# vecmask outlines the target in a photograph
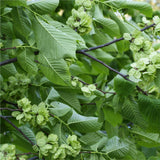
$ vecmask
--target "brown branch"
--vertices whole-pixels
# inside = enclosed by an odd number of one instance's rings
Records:
[[[22,131],[21,129],[20,129],[16,126],[8,119],[4,116],[0,115],[0,119],[1,118],[5,120],[11,125],[19,132],[23,135],[26,140],[28,140],[28,141],[31,145],[35,145]]]
[[[125,75],[121,73],[113,68],[109,66],[102,61],[88,54],[83,51],[79,51],[81,52],[77,52],[84,55],[88,57],[101,64],[110,70],[116,73],[122,77],[126,80],[132,82],[134,81],[131,81],[128,77],[127,79],[128,75]],[[137,90],[141,92],[145,95],[149,95],[144,91],[137,85],[136,86]]]
[[[29,153],[24,153],[16,154],[16,156],[27,155],[32,155],[30,154],[38,155],[38,153],[34,153],[28,152]]]
[[[4,103],[10,104],[17,107],[19,106],[15,103],[4,100],[1,102]]]
[[[0,66],[6,65],[12,63],[16,62],[17,60],[17,58],[13,58],[11,59],[10,59],[0,62]]]
[[[3,51],[11,49],[16,49],[16,47],[11,47],[9,48],[1,48],[0,50]]]
[[[117,94],[114,92],[105,92],[100,89],[98,89],[97,87],[95,88],[104,94],[108,94],[106,93],[113,94]],[[89,85],[89,84],[79,79],[78,80],[78,81],[85,85]],[[72,75],[72,80],[74,78]]]
[[[120,38],[119,38],[107,43],[94,47],[89,47],[91,48],[81,50],[77,50],[77,53],[82,52],[80,51],[85,52],[86,52],[94,50],[105,47],[120,41],[125,39],[122,37]],[[150,28],[155,26],[155,23],[154,23],[150,25],[145,27],[140,30],[142,32]]]
[[[82,54],[94,60],[95,61],[96,61],[104,66],[110,70],[118,74],[124,78],[124,79],[128,80],[127,76],[128,78],[128,75],[125,75],[119,72],[113,68],[106,64],[102,61],[88,54],[83,51],[80,51],[77,53]]]
[[[157,24],[154,23],[150,25],[145,27],[140,30],[142,32],[150,28],[155,26]]]
[[[0,108],[0,110],[4,110],[13,111],[22,111],[22,109],[17,109],[5,108]]]

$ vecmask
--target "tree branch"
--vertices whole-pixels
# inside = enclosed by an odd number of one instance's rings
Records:
[[[0,66],[6,65],[17,61],[17,58],[11,58],[13,59],[9,59],[2,62],[0,62]]]
[[[145,27],[140,30],[142,32],[150,28],[155,26],[157,24],[154,23],[150,25]]]
[[[4,116],[0,115],[0,119],[1,118],[5,120],[11,125],[19,132],[23,135],[26,140],[28,140],[31,145],[35,145],[22,131],[21,129],[20,129],[16,126],[8,119]]]
[[[15,103],[4,100],[1,102],[4,103],[10,104],[17,107],[19,106]]]
[[[106,43],[105,44],[94,47],[91,47],[87,49],[79,50],[75,51],[78,53],[82,51],[82,52],[86,52],[94,50],[108,46],[114,43],[118,42],[122,40],[124,40],[124,38],[122,37],[117,39],[116,39],[110,42]],[[150,25],[145,27],[140,30],[142,32],[156,25],[154,24],[156,23],[154,23]]]
[[[5,108],[0,108],[0,110],[4,110],[13,111],[23,111],[21,109],[17,109]]]
[[[11,49],[16,49],[16,47],[11,47],[9,48],[1,48],[0,50],[3,51]]]
[[[124,78],[124,79],[128,80],[127,76],[128,78],[128,75],[125,75],[119,72],[113,68],[106,64],[102,61],[88,54],[83,51],[80,51],[77,53],[82,54],[94,60],[95,61],[96,61],[104,66],[110,70],[118,74]]]
[[[88,54],[83,51],[80,51],[77,53],[82,54],[88,57],[101,64],[110,70],[116,73],[122,77],[126,80],[132,82],[134,81],[131,81],[128,77],[127,79],[128,75],[125,75],[121,73],[113,68],[109,66],[102,61]],[[137,90],[141,92],[146,95],[149,95],[144,91],[137,85],[136,86]]]
[[[98,89],[97,87],[95,88],[104,94],[108,93],[111,94],[117,94],[114,92],[105,92],[100,89]],[[89,85],[89,84],[79,79],[78,80],[78,81],[85,85]],[[72,75],[72,80],[74,78]]]

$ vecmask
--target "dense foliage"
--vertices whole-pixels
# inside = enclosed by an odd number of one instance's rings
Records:
[[[160,11],[153,11],[150,3],[124,0],[15,0],[0,0],[0,7],[1,13],[0,17],[1,23],[0,41],[1,59],[0,65],[1,71],[0,79],[1,87],[0,96],[1,100],[0,115],[0,123],[1,127],[0,134],[1,143],[0,148],[0,159],[5,160],[45,159],[48,160],[97,160],[160,160],[160,154],[160,44],[158,39],[160,39]]]

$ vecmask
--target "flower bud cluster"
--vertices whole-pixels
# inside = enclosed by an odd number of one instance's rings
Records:
[[[31,105],[31,102],[26,98],[24,98],[20,100],[16,103],[18,103],[18,107],[23,110],[21,111],[23,112],[19,111],[16,111],[12,112],[12,116],[17,118],[16,119],[19,121],[20,124],[24,124],[24,123],[28,122],[33,126],[41,125],[45,125],[48,122],[49,118],[49,113],[48,108],[47,108],[45,103],[42,102],[38,105]]]
[[[80,34],[86,34],[90,32],[92,28],[91,29],[92,17],[88,14],[87,10],[88,11],[92,8],[92,4],[91,0],[76,0],[75,3],[75,7],[78,7],[77,11],[76,9],[72,9],[72,14],[68,19],[66,23],[68,25]]]
[[[131,68],[132,67],[129,72],[129,77],[132,81],[137,82],[138,82],[140,86],[144,89],[149,91],[150,93],[156,91],[157,93],[158,89],[157,87],[154,83],[154,80],[156,76],[157,70],[159,70],[160,68],[160,54],[157,50],[156,52],[152,46],[152,43],[146,38],[143,36],[141,32],[137,31],[132,34],[132,38],[131,39],[129,34],[125,34],[124,37],[124,39],[132,41],[130,45],[130,48],[133,53],[134,60],[135,62],[131,64]],[[155,17],[154,17],[153,21],[154,19],[155,24],[160,24],[160,22],[159,18]],[[145,19],[142,20],[145,21]]]
[[[40,156],[50,156],[51,159],[59,159],[63,160],[64,159],[68,156],[76,157],[79,153],[81,149],[81,145],[80,144],[77,140],[77,136],[73,135],[71,136],[69,135],[67,139],[67,142],[68,143],[59,145],[58,140],[58,136],[54,134],[49,134],[47,137],[43,132],[39,132],[36,134],[36,138],[38,149]]]
[[[83,84],[81,81],[79,81],[78,77],[74,77],[72,81],[71,82],[72,86],[77,87],[77,86],[80,87],[82,92],[83,92],[84,96],[89,97],[94,94],[94,91],[96,91],[96,86],[94,84],[84,85]]]
[[[31,81],[26,75],[22,74],[16,74],[15,76],[11,76],[9,77],[7,82],[3,82],[2,81],[3,85],[1,85],[0,97],[2,101],[4,99],[10,101],[15,101],[22,98],[23,97],[24,97],[27,92],[28,88],[28,84],[29,85]]]

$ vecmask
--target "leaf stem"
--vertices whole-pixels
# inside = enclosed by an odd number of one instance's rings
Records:
[[[74,133],[69,126],[69,125],[62,120],[58,117],[54,115],[51,113],[50,112],[50,116],[54,117],[55,118],[67,127],[67,128],[72,134],[73,136],[74,134]]]
[[[22,131],[21,129],[20,129],[16,126],[8,119],[6,118],[8,117],[0,115],[0,119],[1,118],[5,120],[11,125],[19,132],[23,135],[26,140],[28,140],[28,141],[31,145],[35,145]]]

